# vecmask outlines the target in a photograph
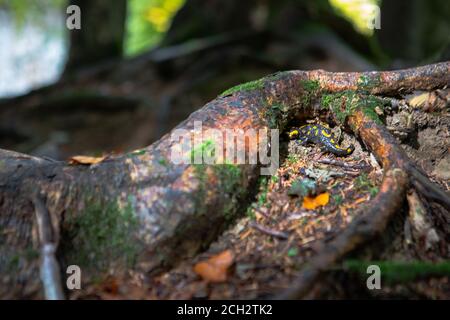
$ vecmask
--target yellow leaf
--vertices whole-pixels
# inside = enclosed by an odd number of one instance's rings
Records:
[[[211,282],[222,282],[226,281],[228,268],[233,264],[234,260],[234,256],[231,250],[225,250],[219,254],[212,257],[205,261],[197,263],[194,267],[194,272],[201,276],[205,280]]]
[[[317,207],[324,206],[329,203],[329,194],[330,193],[326,192],[314,197],[310,197],[308,196],[304,197],[303,202],[303,208],[307,209],[308,210],[313,210],[317,208]]]
[[[424,105],[428,100],[430,95],[430,93],[426,92],[425,93],[414,95],[411,99],[410,97],[409,104],[413,107],[420,107]]]
[[[75,164],[90,165],[99,163],[105,159],[105,157],[99,157],[81,156],[74,156],[69,159],[69,163],[71,164]]]

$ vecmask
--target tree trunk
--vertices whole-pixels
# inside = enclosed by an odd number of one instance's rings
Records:
[[[65,71],[66,74],[79,68],[90,66],[102,61],[114,59],[122,57],[126,15],[126,0],[111,1],[103,0],[71,0],[70,4],[79,6],[81,10],[81,29],[70,30],[70,46],[68,58]]]

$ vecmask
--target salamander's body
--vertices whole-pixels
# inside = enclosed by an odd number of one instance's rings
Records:
[[[298,139],[301,144],[312,143],[318,144],[322,145],[325,150],[330,152],[338,156],[346,156],[350,154],[354,151],[354,146],[352,145],[346,148],[339,147],[337,140],[332,133],[330,129],[324,126],[316,124],[311,124],[309,125],[305,125],[301,127],[291,129],[289,133],[289,138],[294,139]]]

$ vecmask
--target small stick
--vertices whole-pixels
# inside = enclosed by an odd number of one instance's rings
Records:
[[[328,159],[322,159],[317,161],[319,162],[319,163],[332,165],[342,167],[348,169],[369,169],[369,167],[368,165],[357,163],[359,164],[352,164],[340,161]]]
[[[260,214],[264,217],[268,219],[274,220],[272,219],[274,218],[270,216],[265,212],[259,208],[254,208],[255,211]]]
[[[271,236],[285,240],[288,239],[289,235],[287,233],[271,229],[263,226],[254,222],[251,222],[250,225],[253,228],[261,232]]]
[[[50,219],[50,215],[43,201],[39,195],[35,194],[32,199],[35,209],[39,238],[41,246],[41,259],[40,274],[44,289],[46,300],[63,300],[65,299],[61,283],[60,268],[55,256],[57,245],[54,241],[54,234]]]

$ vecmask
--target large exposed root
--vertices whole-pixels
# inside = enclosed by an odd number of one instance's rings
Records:
[[[94,239],[83,238],[83,231],[75,228],[80,225],[102,227],[104,213],[102,207],[112,207],[114,212],[124,213],[125,208],[131,208],[132,217],[137,220],[137,227],[124,240],[138,244],[131,254],[137,262],[135,268],[149,273],[159,267],[171,265],[184,256],[195,253],[214,239],[230,219],[235,217],[259,173],[259,165],[224,166],[216,165],[178,165],[171,162],[171,149],[176,144],[169,133],[160,140],[148,147],[128,154],[110,157],[92,166],[75,166],[0,150],[0,238],[0,276],[7,281],[0,286],[0,296],[39,296],[38,259],[25,260],[19,257],[19,263],[13,271],[9,267],[11,258],[27,249],[40,247],[32,235],[36,226],[29,194],[38,189],[45,199],[44,204],[49,213],[55,230],[60,230],[62,241],[61,253],[64,259],[80,252],[69,248],[75,242],[91,246]],[[301,114],[312,116],[319,112],[332,113],[332,110],[314,110],[312,100],[324,93],[358,89],[370,94],[392,94],[401,91],[424,90],[442,87],[450,83],[450,62],[398,71],[354,73],[331,73],[320,70],[307,72],[293,71],[276,74],[230,90],[194,113],[176,128],[192,133],[196,121],[201,121],[203,132],[209,129],[261,129],[269,127],[285,128],[289,120]],[[335,240],[334,245],[314,259],[309,270],[301,274],[301,284],[289,296],[301,296],[317,277],[333,263],[383,229],[401,203],[406,191],[409,160],[384,128],[369,119],[361,112],[357,112],[349,119],[353,129],[378,158],[386,172],[380,192],[373,202],[373,206]],[[95,259],[112,270],[117,266],[117,261],[106,256],[100,256]],[[101,269],[91,268],[89,274],[94,277],[104,274]],[[94,212],[103,218],[98,221],[88,220]],[[124,221],[113,220],[113,226]]]

